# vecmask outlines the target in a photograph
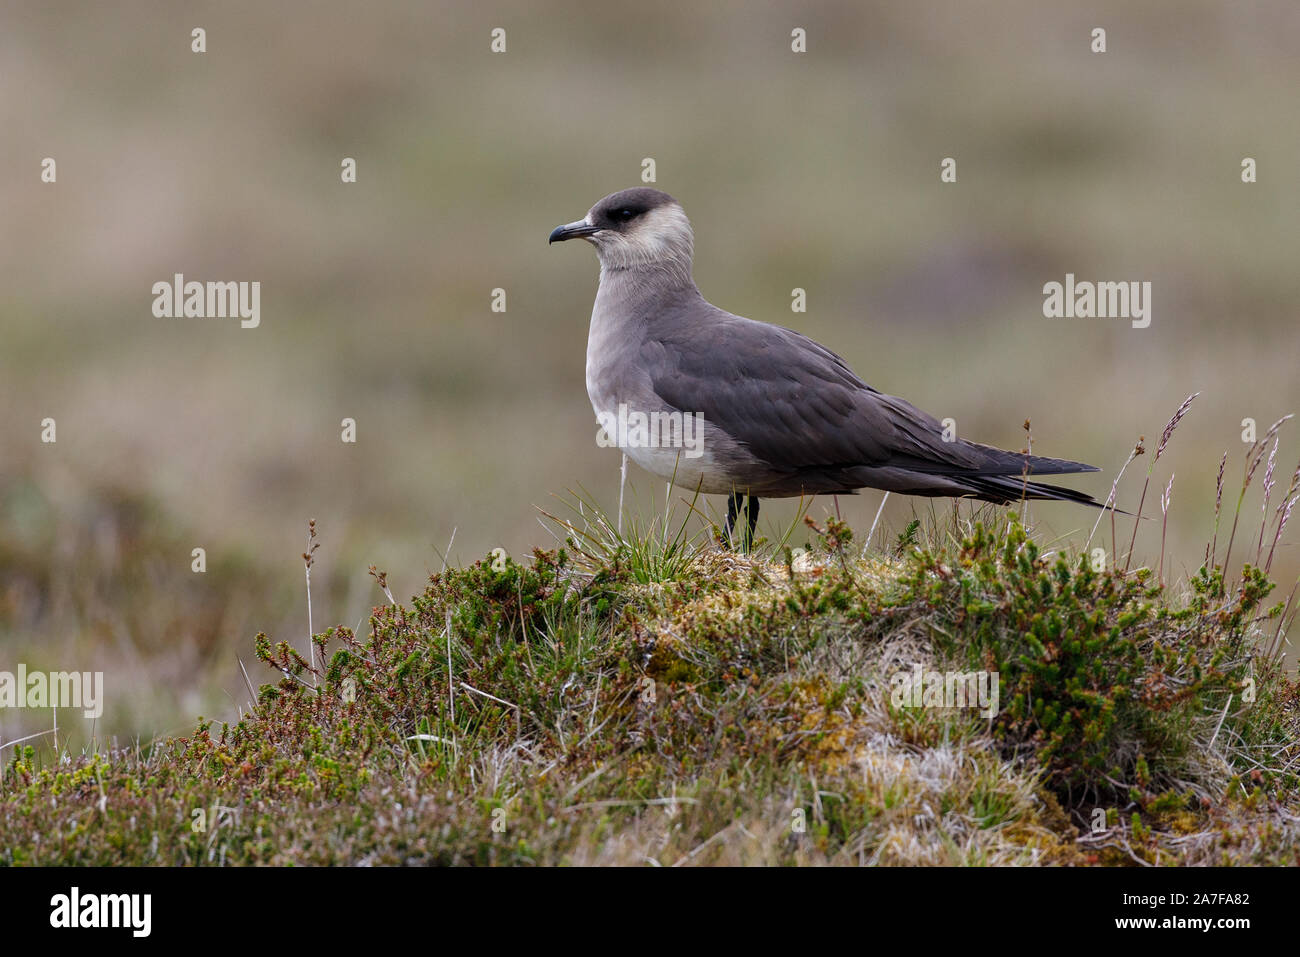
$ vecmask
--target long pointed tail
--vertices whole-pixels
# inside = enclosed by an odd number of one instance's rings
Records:
[[[1107,508],[1105,503],[1097,501],[1093,496],[1075,489],[1025,479],[1021,477],[999,476],[975,476],[963,477],[963,484],[968,485],[976,496],[1003,504],[1010,504],[1025,498],[1032,500],[1066,501],[1098,508]],[[1117,514],[1130,515],[1127,511],[1116,508]]]

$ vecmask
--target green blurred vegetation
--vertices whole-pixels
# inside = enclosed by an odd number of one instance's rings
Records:
[[[796,327],[838,350],[869,383],[957,421],[962,436],[1018,448],[1031,418],[1035,451],[1091,461],[1106,470],[1077,483],[1102,498],[1140,433],[1151,443],[1186,394],[1201,391],[1152,484],[1176,473],[1166,550],[1168,576],[1194,573],[1210,535],[1218,456],[1229,450],[1228,488],[1238,483],[1243,418],[1267,425],[1300,406],[1296,367],[1299,130],[1292,102],[1300,81],[1295,3],[1103,3],[1070,12],[1026,1],[986,7],[957,3],[708,4],[467,3],[12,3],[1,9],[0,182],[0,470],[3,660],[113,666],[103,730],[148,736],[203,714],[234,714],[252,633],[307,634],[300,557],[308,517],[319,522],[314,622],[358,622],[381,597],[364,571],[378,563],[398,597],[418,593],[455,534],[450,560],[469,563],[497,545],[518,556],[547,541],[535,507],[580,484],[612,510],[618,497],[618,454],[599,448],[583,379],[586,326],[597,275],[590,249],[545,246],[550,228],[579,216],[601,195],[639,182],[642,157],[656,158],[659,185],[682,200],[697,229],[696,279],[706,296],[731,311]],[[1065,275],[1154,283],[1153,324],[1042,319],[1042,285]],[[173,275],[262,282],[262,324],[153,318],[150,285]],[[95,522],[120,527],[124,501],[155,518],[111,560],[93,546]],[[1046,532],[1081,541],[1095,516],[1067,505],[1034,505],[1033,515]],[[845,520],[869,527],[879,495],[839,500]],[[1295,429],[1284,430],[1277,477],[1284,488],[1300,448]],[[1272,570],[1287,591],[1300,563],[1288,542]],[[1161,523],[1143,523],[1138,559],[1155,563]],[[764,504],[765,531],[790,524],[794,502]],[[1133,508],[1147,459],[1131,468],[1120,504]],[[0,714],[4,739],[45,726]],[[916,503],[891,497],[889,525],[905,525]],[[644,500],[663,503],[663,485],[633,472]],[[195,581],[189,555],[206,546],[214,569]],[[1258,159],[1259,183],[1240,183],[1241,157]],[[957,158],[958,183],[939,184],[939,161]],[[342,157],[357,158],[359,182],[339,183]],[[1108,29],[1108,53],[1089,52],[1092,27]],[[489,31],[507,29],[508,53],[489,53]],[[790,53],[792,27],[808,29],[808,53]],[[58,184],[39,182],[44,156],[58,160]],[[338,441],[343,417],[358,421],[357,445]],[[808,313],[789,312],[793,287],[808,289]],[[39,422],[57,419],[58,444],[41,444]],[[206,28],[208,53],[190,53],[192,27]],[[507,289],[508,312],[489,311],[494,287]]]

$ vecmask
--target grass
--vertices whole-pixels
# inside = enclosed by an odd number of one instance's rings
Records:
[[[364,635],[340,625],[313,636],[311,651],[257,635],[255,653],[270,677],[236,722],[199,721],[193,733],[143,748],[89,748],[79,755],[17,744],[0,775],[0,842],[7,864],[1171,864],[1300,863],[1300,715],[1296,682],[1281,669],[1278,642],[1294,602],[1267,603],[1274,588],[1257,560],[1232,577],[1209,563],[1175,589],[1148,568],[1040,546],[1013,507],[911,521],[883,552],[861,554],[844,522],[804,520],[810,546],[796,555],[793,527],[743,555],[717,547],[710,528],[689,532],[697,502],[670,503],[665,520],[618,531],[618,522],[577,498],[574,520],[551,519],[562,540],[521,564],[499,554],[436,573],[408,606],[394,601],[384,572],[371,570],[387,601],[374,609]],[[987,718],[972,708],[912,707],[891,693],[900,674],[993,671],[998,674],[1002,707]],[[1274,539],[1260,531],[1257,555]]]

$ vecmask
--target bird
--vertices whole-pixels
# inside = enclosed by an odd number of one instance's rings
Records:
[[[663,423],[695,415],[701,448],[683,453],[680,442],[654,442],[643,427],[618,438],[624,453],[639,466],[677,486],[728,497],[727,541],[733,543],[737,517],[744,515],[749,544],[754,541],[760,499],[855,493],[863,487],[916,496],[968,498],[1005,505],[1025,499],[1067,501],[1100,508],[1105,506],[1083,492],[1028,477],[1099,471],[1081,462],[1009,451],[955,437],[933,416],[864,382],[837,353],[795,330],[735,315],[706,301],[693,279],[694,230],[681,204],[669,194],[652,187],[635,187],[604,196],[581,219],[554,228],[547,244],[582,238],[594,246],[601,270],[590,321],[586,358],[586,385],[590,401],[606,433],[620,414]]]

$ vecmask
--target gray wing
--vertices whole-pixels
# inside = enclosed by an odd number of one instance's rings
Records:
[[[876,391],[856,376],[839,355],[794,330],[737,317],[719,310],[715,321],[695,324],[643,343],[640,356],[656,394],[672,408],[699,414],[744,445],[753,455],[781,471],[819,471],[867,467],[891,467],[932,475],[955,476],[1022,475],[1026,456],[960,440],[945,443],[941,422],[904,400]],[[1032,456],[1029,471],[1040,474],[1094,470],[1090,465]]]

